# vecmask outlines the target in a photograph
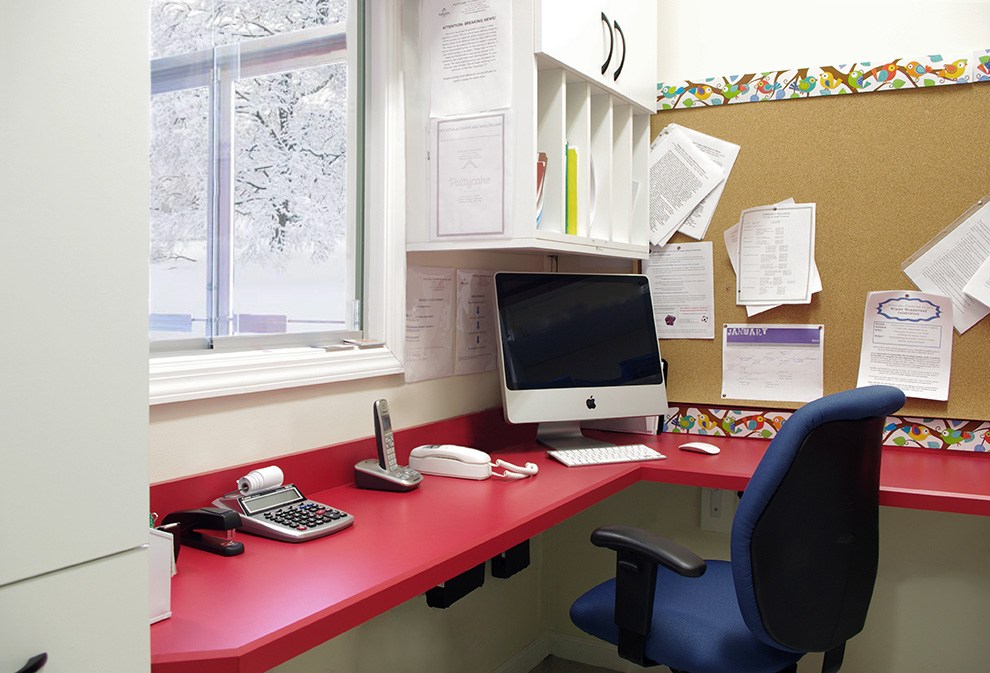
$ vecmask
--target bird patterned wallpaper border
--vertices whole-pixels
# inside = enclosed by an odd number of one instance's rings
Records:
[[[786,70],[708,78],[702,81],[687,81],[657,84],[657,111],[820,96],[863,93],[990,81],[990,49],[975,52],[970,56],[947,59],[938,54],[917,58],[901,58],[874,66],[869,62],[801,68]]]
[[[665,419],[665,431],[696,435],[770,439],[793,412],[767,409],[726,408],[677,404],[671,406]],[[937,450],[956,450],[974,452],[990,452],[990,421],[958,420],[890,416],[884,428],[884,446],[913,447]]]

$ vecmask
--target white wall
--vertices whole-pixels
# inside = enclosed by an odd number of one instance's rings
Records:
[[[990,49],[990,0],[932,2],[895,0],[767,0],[752,2],[733,0],[658,0],[658,83],[804,67],[937,54],[967,54],[978,49]]]

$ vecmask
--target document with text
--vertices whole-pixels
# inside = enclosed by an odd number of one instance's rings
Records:
[[[824,325],[740,324],[725,324],[723,328],[722,398],[768,401],[808,402],[823,396],[823,365]]]
[[[506,159],[506,113],[434,120],[433,127],[434,137],[433,162],[435,166],[433,181],[431,238],[436,239],[477,235],[503,235],[507,233],[510,218],[506,195],[510,169]]]
[[[649,258],[644,264],[644,273],[649,277],[658,337],[662,339],[714,339],[714,279],[712,242],[707,242],[672,244],[651,252]]]
[[[964,289],[990,255],[990,204],[981,201],[959,218],[902,265],[902,269],[920,291],[949,297],[952,303],[954,327],[961,335],[983,318],[990,313],[990,307],[967,294]]]
[[[649,162],[649,187],[650,197],[649,220],[651,245],[664,246],[681,224],[722,179],[724,171],[692,142],[681,127],[673,125],[664,129],[651,144]]]
[[[702,133],[686,127],[680,127],[691,141],[707,156],[723,170],[723,177],[707,196],[695,207],[678,227],[678,231],[698,240],[704,238],[710,224],[731,171],[740,150],[739,146]]]
[[[966,294],[989,308],[990,308],[990,253],[988,253],[988,257],[973,276],[966,284],[963,289]]]
[[[815,240],[815,203],[799,204],[766,206],[743,210],[738,229],[737,278],[737,305],[752,305],[806,304],[811,302]]]
[[[943,401],[948,400],[953,334],[953,308],[951,300],[944,296],[908,291],[870,292],[867,297],[864,319],[861,354],[857,387],[869,385],[893,385],[903,390],[906,396]]]
[[[511,0],[473,0],[469,2],[448,2],[444,0],[426,0],[422,6],[421,24],[430,45],[430,74],[432,78],[430,91],[431,113],[433,117],[479,112],[509,107],[511,103],[511,46],[512,42]]]
[[[411,267],[407,269],[405,365],[405,382],[412,382],[451,376],[453,372],[455,274],[453,269],[437,268]]]
[[[496,349],[497,327],[495,315],[496,305],[494,290],[494,271],[480,270],[463,270],[457,269],[457,306],[455,348],[454,375],[466,374],[494,370],[496,366]]]
[[[739,222],[723,231],[723,238],[727,253],[734,273],[738,274],[739,228]],[[813,258],[811,271],[812,275],[810,291],[812,295],[823,290],[822,279],[815,260]],[[746,304],[747,317],[751,317],[781,305],[782,304]],[[778,206],[795,204],[792,198],[776,204]]]

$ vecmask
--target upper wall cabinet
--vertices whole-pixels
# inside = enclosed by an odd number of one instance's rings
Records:
[[[559,66],[577,74],[600,87],[648,111],[654,111],[656,106],[657,23],[656,0],[597,0],[537,0],[535,8],[535,52],[541,67]]]
[[[498,35],[480,11],[469,22],[434,14],[420,16],[420,82],[432,84],[426,87],[407,84],[407,249],[412,251],[485,249],[596,255],[641,260],[649,255],[648,157],[651,113],[655,110],[656,70],[656,1],[611,1],[600,7],[584,0],[512,0],[510,12],[499,15]],[[461,106],[456,115],[448,112],[436,92],[458,76],[461,63],[474,63],[486,56],[485,49],[508,44],[507,58],[494,62],[509,75],[500,89],[498,84],[455,99]],[[465,37],[456,40],[453,30],[463,30]]]

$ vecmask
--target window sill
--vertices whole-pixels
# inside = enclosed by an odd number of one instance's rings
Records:
[[[292,348],[204,355],[188,355],[151,358],[149,368],[149,401],[151,405],[281,389],[402,373],[402,364],[387,347],[372,348],[329,352],[321,348]]]

